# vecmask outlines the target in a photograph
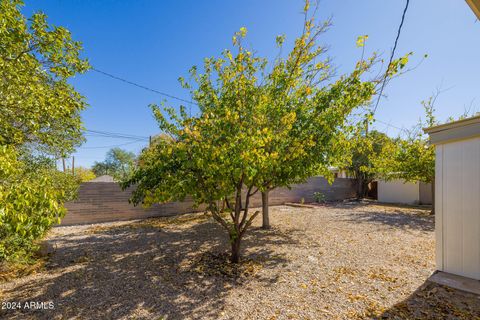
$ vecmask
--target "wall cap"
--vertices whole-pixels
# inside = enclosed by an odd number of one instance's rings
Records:
[[[480,136],[480,115],[469,118],[460,120],[423,129],[425,133],[429,134],[431,143],[435,144],[439,144],[461,140],[467,139],[475,137]]]

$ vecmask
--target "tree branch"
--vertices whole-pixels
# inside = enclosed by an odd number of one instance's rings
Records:
[[[240,237],[242,237],[245,232],[248,228],[253,222],[253,221],[260,212],[261,211],[255,211],[254,213],[247,222],[243,228],[240,233]]]

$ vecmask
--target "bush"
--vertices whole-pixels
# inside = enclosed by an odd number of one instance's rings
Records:
[[[90,169],[82,167],[76,167],[74,173],[75,177],[79,183],[86,182],[87,182],[96,178],[96,176],[94,172]]]
[[[55,164],[51,159],[39,157],[36,158],[25,154],[20,155],[13,147],[0,146],[0,261],[27,261],[37,249],[37,241],[42,238],[55,223],[59,223],[66,211],[62,203],[74,198],[77,188],[77,184],[71,175],[60,172],[56,169]]]
[[[326,201],[326,197],[323,193],[319,192],[315,192],[314,194],[314,198],[317,203],[325,203]]]

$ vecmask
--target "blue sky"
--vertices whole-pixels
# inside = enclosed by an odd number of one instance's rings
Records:
[[[84,54],[95,68],[158,90],[189,99],[188,93],[179,86],[176,78],[186,75],[191,65],[200,65],[204,57],[217,56],[226,48],[230,48],[232,34],[244,25],[248,30],[248,42],[261,56],[272,57],[276,56],[275,35],[286,34],[288,44],[301,32],[303,17],[300,13],[303,6],[302,0],[186,1],[54,0],[35,1],[27,0],[23,11],[27,16],[39,9],[47,14],[50,23],[67,27],[76,39],[84,43]],[[480,48],[480,24],[464,1],[450,0],[411,0],[410,6],[397,50],[398,56],[413,51],[414,55],[410,65],[415,65],[426,53],[429,57],[416,69],[391,82],[385,91],[389,98],[381,100],[376,116],[380,120],[394,126],[377,123],[376,128],[395,136],[399,131],[395,127],[412,127],[424,113],[419,101],[426,99],[440,86],[447,90],[440,95],[436,106],[438,118],[442,120],[461,114],[471,105],[475,111],[480,111],[480,92],[479,87],[480,63],[478,59]],[[334,26],[323,37],[323,42],[330,47],[329,53],[340,74],[350,71],[361,55],[354,42],[359,35],[368,34],[367,51],[379,51],[387,59],[393,44],[405,1],[395,0],[321,0],[317,16],[320,20],[332,17]],[[86,98],[90,106],[82,115],[86,129],[122,133],[139,136],[155,135],[158,130],[149,108],[149,103],[159,103],[163,97],[90,71],[73,79],[72,83]],[[102,161],[110,146],[126,144],[121,147],[137,153],[146,143],[141,141],[132,143],[128,140],[89,136],[87,141],[75,155],[75,165],[89,166],[95,161]],[[179,105],[171,99],[171,105]]]

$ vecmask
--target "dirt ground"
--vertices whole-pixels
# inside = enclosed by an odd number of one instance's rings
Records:
[[[0,299],[5,310],[0,310],[0,318],[19,319],[369,319],[480,319],[480,297],[425,282],[434,270],[434,222],[427,210],[370,204],[357,205],[333,204],[311,208],[285,206],[271,207],[271,221],[273,229],[260,230],[261,217],[256,222],[243,242],[243,262],[238,268],[225,263],[228,243],[225,231],[212,220],[202,214],[137,221],[55,228],[49,237],[56,250],[41,272],[0,284]],[[45,302],[25,309],[25,302]],[[13,310],[12,302],[17,302],[21,307]]]

